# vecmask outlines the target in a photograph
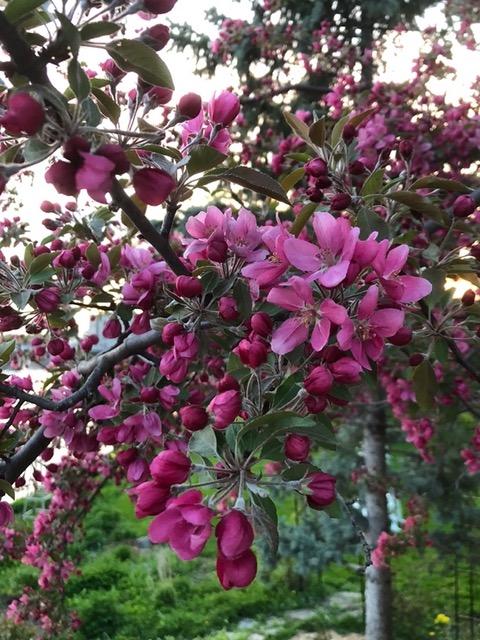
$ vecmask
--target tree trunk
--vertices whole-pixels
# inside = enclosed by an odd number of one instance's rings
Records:
[[[367,474],[367,483],[366,504],[369,527],[365,537],[370,547],[375,548],[380,534],[384,531],[388,531],[389,525],[386,491],[386,422],[385,411],[382,406],[377,405],[368,409],[363,434],[364,457]],[[365,600],[366,616],[366,640],[393,640],[392,617],[392,578],[390,568],[377,568],[373,566],[369,566],[366,571]]]

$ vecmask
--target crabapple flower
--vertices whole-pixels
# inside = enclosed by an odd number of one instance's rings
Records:
[[[187,480],[191,471],[191,463],[188,457],[180,451],[176,450],[164,450],[156,456],[150,465],[150,472],[155,482],[159,485],[164,485],[171,486],[175,484],[181,484]]]
[[[244,553],[251,547],[254,539],[253,527],[245,514],[237,509],[233,509],[223,516],[222,516],[215,530],[215,535],[217,539],[218,548],[222,555],[228,558],[236,558]]]
[[[283,246],[284,253],[292,265],[302,271],[313,274],[308,279],[316,280],[323,286],[327,288],[333,288],[339,285],[345,278],[353,255],[360,230],[356,227],[352,228],[348,219],[342,217],[336,218],[326,212],[319,212],[314,215],[313,226],[318,246],[310,242],[295,238],[290,238],[286,240]]]
[[[275,283],[283,274],[288,268],[290,264],[283,249],[286,240],[293,237],[286,230],[279,226],[275,226],[263,233],[263,242],[267,247],[270,253],[265,260],[258,260],[244,267],[241,272],[246,278],[253,279],[257,285],[261,287]]]
[[[259,246],[262,242],[262,232],[258,227],[256,218],[254,214],[241,206],[237,218],[230,217],[227,222],[227,227],[225,236],[230,249],[234,254],[250,262],[261,260],[266,257],[267,251]]]
[[[30,94],[23,92],[17,92],[10,96],[7,103],[7,110],[0,118],[0,124],[5,128],[7,132],[13,135],[18,135],[25,134],[29,136],[33,136],[40,130],[44,123],[45,119],[45,113],[43,107]]]
[[[207,110],[210,121],[217,125],[221,125],[223,128],[229,126],[238,115],[240,110],[240,103],[239,98],[229,91],[223,91],[218,95],[214,95],[210,100],[207,106]]]
[[[150,525],[148,533],[150,541],[154,543],[162,543],[167,542],[180,559],[186,561],[197,557],[203,550],[211,534],[211,521],[214,515],[213,510],[201,504],[202,496],[201,492],[196,490],[189,490],[177,498],[173,498],[168,501],[166,509],[155,518]]]
[[[6,527],[13,522],[14,518],[14,513],[12,508],[10,504],[6,503],[7,502],[0,501],[0,529]]]
[[[197,431],[203,429],[208,423],[209,419],[208,412],[203,407],[196,405],[189,405],[181,408],[179,411],[181,421],[184,427],[190,431]]]
[[[88,412],[89,417],[95,420],[102,420],[114,418],[119,415],[122,396],[122,386],[120,382],[117,378],[114,378],[112,382],[112,387],[110,389],[104,385],[100,385],[98,388],[99,393],[107,400],[109,404],[101,404],[91,408]]]
[[[275,330],[272,336],[271,347],[273,352],[279,355],[285,355],[307,340],[310,332],[310,324],[315,323],[310,341],[313,349],[318,352],[326,345],[329,338],[332,324],[341,325],[346,321],[348,317],[346,309],[329,298],[324,299],[320,304],[316,304],[314,299],[311,285],[303,279],[294,275],[285,285],[274,287],[267,296],[267,301],[277,305],[289,311],[298,312],[295,316],[288,319]]]
[[[148,205],[156,206],[161,204],[166,201],[170,194],[176,188],[176,180],[167,172],[161,169],[147,167],[143,167],[135,172],[133,179],[133,186],[136,194],[141,201]]]
[[[384,240],[377,244],[377,254],[372,264],[375,271],[379,277],[379,281],[388,297],[397,302],[406,303],[415,302],[430,294],[432,290],[432,286],[430,282],[424,278],[399,274],[401,270],[404,266],[408,257],[409,247],[404,244],[389,249],[389,240]]]
[[[248,586],[255,578],[257,571],[257,564],[256,557],[251,549],[247,549],[243,554],[235,558],[228,558],[219,552],[217,557],[216,570],[219,581],[224,589],[228,590],[234,587],[242,588]]]
[[[284,451],[287,458],[294,461],[300,462],[306,460],[310,451],[310,440],[307,436],[296,434],[290,434],[285,438],[284,447]]]
[[[140,519],[161,513],[166,507],[167,502],[171,497],[170,487],[166,485],[159,485],[153,481],[147,481],[129,490],[128,493],[131,495],[137,496],[135,508],[135,516]]]
[[[317,510],[321,509],[331,504],[335,499],[335,486],[336,480],[334,476],[330,474],[322,472],[316,472],[306,475],[306,486],[310,493],[307,496],[307,502],[310,507]]]
[[[343,323],[337,335],[337,341],[340,348],[344,351],[350,350],[353,356],[364,369],[371,370],[369,359],[376,361],[380,356],[384,347],[385,339],[394,335],[403,326],[404,318],[404,312],[398,309],[386,308],[377,310],[377,306],[379,291],[377,285],[371,285],[359,305],[357,311],[358,320],[353,321],[350,317]]]
[[[214,423],[213,425],[215,429],[224,429],[228,427],[240,413],[242,409],[242,400],[240,392],[234,389],[231,389],[220,393],[214,397],[206,409],[214,414]]]

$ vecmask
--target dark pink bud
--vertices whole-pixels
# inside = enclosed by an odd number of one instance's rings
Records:
[[[307,175],[312,177],[317,178],[321,176],[328,176],[328,165],[323,159],[319,158],[315,158],[305,164],[304,168]]]
[[[65,341],[59,338],[55,338],[51,340],[50,340],[47,345],[47,349],[50,354],[54,356],[59,355],[63,352],[65,347]]]
[[[10,504],[0,500],[0,529],[6,527],[12,523],[14,519],[14,513],[13,509]]]
[[[162,339],[165,344],[169,346],[174,346],[174,340],[175,336],[179,335],[185,331],[183,325],[179,323],[169,323],[163,327],[162,332]]]
[[[90,280],[94,275],[96,271],[95,267],[90,264],[88,264],[82,269],[81,274],[82,272],[82,277],[86,280]]]
[[[247,549],[243,554],[235,558],[228,558],[219,551],[216,566],[216,570],[219,581],[224,589],[228,590],[234,587],[242,588],[248,586],[255,578],[257,570],[257,564],[256,557],[251,549]]]
[[[200,112],[202,108],[202,99],[198,94],[190,92],[182,96],[179,101],[177,107],[177,114],[183,116],[189,119],[195,118]]]
[[[156,15],[166,13],[172,10],[178,0],[144,0],[143,4],[146,11]]]
[[[105,61],[99,64],[100,68],[108,75],[112,81],[118,81],[126,75],[126,72],[119,68],[112,58],[110,58]]]
[[[460,195],[453,204],[453,215],[458,218],[463,218],[467,217],[473,213],[477,209],[476,203],[473,197],[469,195]]]
[[[399,347],[404,346],[409,343],[412,339],[413,334],[411,329],[407,327],[401,327],[394,336],[387,339],[392,344]]]
[[[326,397],[317,397],[309,395],[304,399],[304,403],[309,412],[310,413],[315,414],[323,412],[325,410],[327,403]]]
[[[242,408],[242,400],[240,392],[236,390],[229,390],[220,393],[212,399],[207,409],[214,414],[214,428],[219,429],[224,429],[228,427],[240,413]]]
[[[424,361],[424,357],[421,353],[416,353],[409,357],[409,365],[413,367],[415,367],[419,365]]]
[[[55,211],[55,206],[52,202],[45,200],[40,204],[40,209],[45,213],[51,213]]]
[[[150,108],[154,108],[156,106],[166,104],[171,100],[173,93],[171,89],[164,87],[153,87],[147,92],[146,96],[146,100]]]
[[[86,337],[80,341],[80,347],[85,353],[89,353],[93,347],[93,343],[89,337]]]
[[[244,513],[234,508],[221,518],[215,529],[215,535],[217,539],[218,548],[222,555],[228,558],[236,558],[240,556],[251,547],[254,539],[254,533],[251,523]]]
[[[265,312],[257,312],[252,316],[250,320],[251,330],[258,335],[265,338],[269,336],[272,330],[273,324],[271,317]]]
[[[324,196],[323,191],[322,191],[316,187],[308,187],[305,192],[305,194],[309,199],[310,200],[315,203],[318,203],[322,201]]]
[[[345,193],[337,194],[331,199],[329,207],[333,211],[342,211],[351,205],[352,199],[350,195]]]
[[[61,252],[61,254],[57,256],[55,260],[55,264],[60,266],[66,269],[70,269],[74,268],[77,263],[77,260],[74,255],[73,251],[67,249]]]
[[[120,321],[116,318],[110,318],[106,323],[102,331],[102,335],[107,339],[114,339],[118,337],[121,333],[121,325]]]
[[[129,494],[136,495],[137,497],[135,509],[135,514],[137,518],[142,518],[153,515],[157,515],[165,510],[166,504],[171,497],[170,487],[167,485],[160,485],[155,482],[149,481],[141,484],[134,488],[129,490]]]
[[[53,185],[60,194],[71,196],[75,196],[79,190],[77,186],[75,178],[76,170],[73,164],[63,161],[57,161],[52,164],[45,174],[45,181],[48,183]]]
[[[240,102],[237,96],[228,91],[223,91],[217,96],[213,96],[209,102],[207,108],[208,116],[211,122],[226,127],[230,125],[240,112]]]
[[[206,255],[208,259],[214,262],[222,263],[226,261],[228,256],[228,246],[225,240],[214,236],[207,241]]]
[[[159,390],[155,387],[142,387],[140,395],[140,400],[145,403],[154,403],[158,402],[159,398]]]
[[[19,92],[8,97],[7,110],[0,118],[0,124],[3,125],[8,132],[14,135],[18,135],[25,134],[29,136],[35,135],[41,128],[45,120],[45,113],[42,107],[29,93]]]
[[[146,44],[156,51],[158,51],[164,48],[168,42],[170,38],[170,31],[168,26],[162,24],[158,24],[151,27],[146,30],[141,34],[139,39]]]
[[[33,253],[35,257],[36,257],[43,254],[51,253],[50,249],[44,245],[39,245],[35,247],[34,246]]]
[[[347,123],[344,127],[343,129],[342,136],[343,140],[347,143],[351,141],[355,138],[357,134],[357,130],[355,126],[351,123]]]
[[[307,481],[306,486],[311,493],[307,496],[307,502],[310,507],[314,509],[321,509],[331,504],[335,499],[335,484],[336,480],[333,475],[321,472],[307,474],[306,481]]]
[[[333,377],[329,370],[321,366],[319,366],[314,368],[304,381],[304,387],[311,395],[318,396],[324,396],[330,391],[333,385]]]
[[[470,290],[465,291],[461,299],[461,301],[464,306],[470,306],[474,304],[475,300],[475,293],[473,290],[469,289]]]
[[[57,289],[51,288],[46,288],[36,293],[34,296],[35,301],[39,310],[46,313],[52,313],[59,307],[60,303],[60,294]]]
[[[329,365],[329,369],[333,376],[335,382],[339,384],[357,384],[361,380],[362,367],[358,362],[348,357],[342,357]]]
[[[286,457],[294,461],[300,462],[307,459],[310,451],[310,439],[306,436],[295,434],[290,434],[285,438],[284,449]]]
[[[353,175],[360,175],[364,173],[365,171],[365,166],[361,161],[357,160],[355,160],[349,165],[348,169],[350,174]]]
[[[203,407],[196,405],[189,405],[181,408],[179,411],[181,421],[184,427],[190,431],[197,431],[203,429],[207,425],[209,418],[207,411]]]
[[[403,158],[407,160],[411,158],[413,154],[414,149],[413,144],[410,140],[402,140],[399,144],[398,149],[400,154]]]
[[[236,351],[242,363],[252,368],[256,368],[267,361],[268,350],[266,345],[260,338],[251,342],[244,338],[239,344]]]
[[[98,155],[108,159],[114,164],[114,173],[120,175],[128,172],[130,168],[130,164],[123,148],[116,144],[103,144],[94,152]]]
[[[133,187],[138,198],[148,205],[156,206],[162,204],[176,187],[176,180],[168,173],[161,169],[145,167],[136,171],[133,177]]]
[[[218,306],[219,314],[221,318],[227,322],[231,322],[238,318],[239,314],[236,301],[232,298],[228,297],[222,297],[219,301]]]
[[[203,289],[200,279],[190,276],[185,276],[181,275],[176,278],[175,285],[175,292],[177,296],[188,298],[192,298],[196,297],[202,293]]]
[[[170,450],[165,450],[156,456],[150,465],[150,472],[155,482],[159,485],[164,485],[171,486],[175,484],[180,484],[186,481],[190,475],[191,467],[191,463],[188,457],[180,451],[172,449]]]
[[[222,392],[232,390],[239,390],[240,388],[239,382],[231,375],[227,374],[217,382],[217,391]]]

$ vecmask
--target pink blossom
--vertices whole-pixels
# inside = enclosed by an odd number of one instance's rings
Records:
[[[336,218],[326,212],[317,212],[314,217],[313,224],[318,246],[307,241],[294,238],[290,238],[285,241],[283,248],[286,256],[292,265],[301,270],[313,274],[309,277],[316,280],[323,286],[327,288],[333,288],[340,284],[345,278],[353,255],[360,229],[352,228],[348,219],[342,217]]]
[[[98,405],[89,409],[88,414],[93,420],[101,420],[110,419],[119,415],[122,396],[122,386],[120,382],[117,378],[114,378],[110,389],[104,385],[99,385],[98,390],[101,395],[107,400],[109,404],[103,405]]]
[[[217,575],[222,586],[226,590],[236,587],[241,588],[248,586],[255,578],[257,570],[257,564],[256,557],[251,549],[247,549],[242,555],[234,558],[228,558],[219,552],[217,558],[216,569]]]
[[[287,458],[294,461],[300,462],[305,460],[308,458],[310,450],[310,440],[307,436],[296,434],[290,434],[285,438],[284,447],[284,451]]]
[[[397,302],[408,303],[415,302],[428,295],[432,291],[432,286],[430,282],[424,278],[399,274],[405,264],[408,257],[409,250],[407,245],[403,244],[390,249],[388,239],[377,244],[377,255],[373,261],[372,265],[387,296]]]
[[[240,103],[239,98],[229,91],[223,91],[218,95],[214,95],[210,100],[207,106],[208,116],[213,123],[226,127],[230,125],[240,112]]]
[[[170,487],[166,485],[159,485],[153,481],[147,481],[129,490],[128,493],[132,495],[137,496],[135,510],[135,516],[140,519],[153,515],[157,515],[165,509],[167,502],[171,497]]]
[[[155,482],[159,485],[165,485],[170,486],[176,484],[181,484],[187,480],[191,471],[191,463],[188,457],[180,451],[174,450],[164,450],[156,456],[150,465],[150,471]]]
[[[214,414],[214,428],[219,429],[224,429],[230,425],[239,414],[242,408],[242,400],[240,392],[232,389],[220,393],[214,397],[208,406],[208,410]]]
[[[371,285],[364,297],[358,306],[357,313],[358,318],[355,322],[349,318],[344,322],[337,335],[338,344],[343,351],[350,350],[354,358],[367,370],[372,369],[369,360],[377,361],[383,351],[385,339],[394,335],[403,326],[404,318],[404,312],[398,309],[388,308],[376,310],[379,292],[375,285]]]
[[[290,265],[283,248],[286,240],[293,237],[284,229],[279,225],[266,231],[263,235],[263,242],[267,247],[270,253],[265,260],[257,260],[244,267],[241,272],[244,277],[254,279],[256,283],[260,287],[273,284],[280,278]]]
[[[178,498],[172,498],[167,504],[167,508],[152,521],[149,528],[149,538],[154,543],[168,542],[171,548],[181,560],[190,560],[198,556],[204,548],[211,534],[211,520],[214,515],[213,510],[201,504],[202,496],[201,491],[191,490],[184,493]]]
[[[11,505],[3,501],[0,501],[0,530],[6,527],[12,523],[14,519],[14,513]]]
[[[228,218],[225,236],[230,249],[233,253],[249,262],[263,259],[267,253],[265,249],[260,247],[262,240],[262,232],[258,227],[256,218],[254,214],[241,206],[237,218]]]
[[[145,167],[135,171],[133,178],[133,186],[136,194],[140,200],[149,205],[156,206],[162,204],[169,196],[176,186],[176,179],[164,170],[155,168]]]
[[[217,539],[218,548],[222,555],[228,558],[236,558],[240,556],[251,547],[254,539],[254,533],[251,523],[244,513],[236,509],[233,509],[224,515],[220,520],[215,529],[215,535]]]
[[[7,110],[0,118],[0,123],[10,134],[15,135],[25,134],[29,136],[33,136],[40,130],[44,123],[45,119],[45,113],[43,107],[30,94],[20,91],[11,95],[8,99],[7,106]]]
[[[280,355],[288,353],[308,339],[311,324],[314,324],[313,330],[310,342],[315,351],[319,351],[326,345],[329,338],[332,323],[340,326],[347,318],[347,313],[344,307],[339,305],[329,298],[324,299],[320,304],[316,304],[314,299],[311,285],[303,279],[294,275],[286,284],[272,289],[267,296],[267,301],[277,305],[289,311],[297,311],[296,315],[283,322],[273,333],[271,344],[272,351]]]
[[[330,504],[335,500],[335,484],[336,480],[333,475],[322,472],[315,472],[307,475],[306,480],[306,485],[310,493],[307,496],[307,502],[310,507],[314,509],[321,509]]]

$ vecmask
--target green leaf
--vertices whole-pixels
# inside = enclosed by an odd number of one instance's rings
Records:
[[[25,247],[24,257],[24,261],[25,265],[28,269],[31,263],[34,258],[33,245],[34,244],[30,243]]]
[[[278,529],[278,518],[276,508],[274,502],[267,496],[262,496],[258,494],[252,494],[252,513],[255,530],[264,538],[272,554],[276,555],[278,551],[279,540]]]
[[[385,170],[384,168],[379,168],[371,174],[368,177],[365,181],[361,190],[361,196],[367,196],[379,193],[383,185]]]
[[[310,126],[309,131],[309,138],[313,144],[314,144],[318,147],[322,148],[325,143],[326,134],[325,121],[325,117],[323,116]]]
[[[0,478],[0,492],[2,492],[6,494],[13,500],[15,499],[15,493],[13,488],[11,484],[6,480],[2,478]]]
[[[251,316],[252,305],[252,301],[248,284],[243,280],[238,279],[235,284],[233,290],[233,296],[237,304],[237,307],[241,317],[245,318]]]
[[[186,166],[190,176],[202,172],[208,171],[216,167],[227,159],[228,156],[207,145],[198,145],[193,148],[190,153],[190,158]]]
[[[81,38],[80,33],[71,21],[62,13],[55,11],[55,14],[61,25],[61,30],[63,37],[63,41],[69,48],[73,56],[73,58],[77,58],[79,51],[81,42]]]
[[[91,98],[85,98],[82,103],[82,107],[85,119],[88,126],[93,127],[97,127],[100,123],[102,119],[101,114],[98,108]]]
[[[189,451],[197,454],[201,456],[209,457],[212,456],[218,457],[216,435],[213,427],[207,426],[205,428],[195,432],[191,436],[188,444],[189,448]]]
[[[23,148],[23,155],[25,162],[29,163],[32,162],[39,162],[46,158],[50,155],[52,151],[52,147],[49,145],[36,138],[30,138],[27,142]]]
[[[377,110],[377,107],[372,107],[354,116],[350,119],[349,124],[351,124],[355,127],[357,127],[373,113]]]
[[[4,364],[8,362],[11,354],[12,354],[15,348],[15,340],[14,339],[1,343],[0,344],[0,364]]]
[[[33,275],[41,271],[52,263],[54,258],[58,255],[58,252],[47,253],[41,254],[33,259],[31,262],[29,270],[30,275]]]
[[[422,271],[421,276],[427,279],[432,284],[432,292],[425,298],[425,302],[431,307],[438,303],[445,292],[446,272],[440,269],[429,268]]]
[[[91,243],[87,248],[85,252],[85,256],[91,265],[96,268],[100,265],[101,261],[101,256],[97,246],[95,243]]]
[[[271,198],[289,205],[291,204],[287,195],[278,182],[269,176],[256,170],[244,166],[240,166],[221,173],[219,177],[220,179],[229,181],[251,190],[257,193]]]
[[[302,179],[305,174],[305,170],[303,167],[299,167],[281,179],[280,183],[283,189],[287,192],[298,182]]]
[[[299,370],[285,378],[276,389],[273,401],[273,408],[280,407],[292,401],[299,391],[299,384],[304,378],[304,373],[300,368]]]
[[[331,135],[330,141],[332,148],[336,147],[340,140],[345,126],[349,121],[350,115],[348,114],[340,119],[334,126]]]
[[[283,113],[285,119],[292,130],[296,135],[309,144],[312,142],[309,135],[309,128],[306,123],[301,120],[293,114],[285,110]]]
[[[5,17],[12,22],[16,22],[21,18],[27,15],[42,5],[43,5],[45,0],[9,0],[7,5],[3,12]]]
[[[30,300],[31,294],[30,290],[24,290],[20,292],[16,292],[11,294],[11,300],[16,306],[19,310],[23,310]]]
[[[31,275],[28,282],[32,285],[44,284],[46,281],[50,280],[52,276],[56,273],[55,269],[49,267],[46,268],[39,271],[33,275]]]
[[[90,40],[107,35],[111,35],[115,33],[120,29],[120,25],[110,22],[104,21],[99,22],[93,22],[86,25],[80,30],[80,34],[82,41],[86,41]]]
[[[435,400],[435,395],[437,391],[437,380],[431,364],[428,360],[425,360],[417,366],[413,374],[413,387],[417,404],[424,411],[428,411],[434,406]]]
[[[425,215],[442,225],[446,225],[447,223],[441,210],[438,206],[434,204],[428,199],[415,193],[408,191],[398,191],[384,194],[390,199],[405,205],[416,211]]]
[[[173,80],[167,66],[151,47],[137,40],[122,39],[106,45],[106,49],[119,67],[124,71],[137,73],[141,79],[150,84],[157,86],[174,89]]]
[[[89,96],[91,88],[90,82],[88,78],[77,59],[73,58],[68,65],[68,80],[70,87],[80,103],[82,101]]]
[[[312,202],[305,204],[297,215],[289,230],[291,234],[298,237],[298,236],[309,220],[315,211],[317,207],[317,203]]]
[[[371,208],[363,207],[357,215],[356,224],[360,229],[360,239],[363,240],[367,239],[370,234],[375,231],[378,233],[378,240],[388,239],[390,236],[390,227],[383,218]]]
[[[312,427],[315,423],[313,418],[304,417],[299,414],[292,412],[285,411],[283,412],[276,412],[270,413],[254,418],[247,420],[243,425],[239,433],[239,438],[249,431],[262,429],[263,430],[268,427],[272,427],[274,431],[283,432],[287,429],[293,432],[296,428],[301,426]]]
[[[410,188],[411,190],[431,188],[432,189],[437,189],[448,192],[470,193],[471,190],[463,184],[455,180],[440,178],[433,176],[425,176],[415,181]]]
[[[91,90],[97,101],[100,112],[107,118],[115,125],[117,124],[120,116],[121,111],[119,105],[108,95],[100,89],[93,87]]]
[[[334,502],[329,505],[328,505],[322,509],[330,518],[337,519],[342,517],[342,512],[340,504],[338,500],[335,500]]]

